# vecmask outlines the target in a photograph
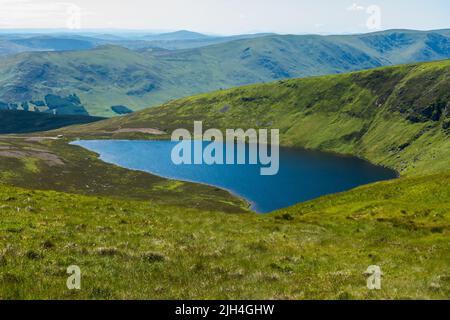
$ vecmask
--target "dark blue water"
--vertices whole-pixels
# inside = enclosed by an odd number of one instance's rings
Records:
[[[171,152],[176,143],[168,141],[126,141],[101,140],[97,141],[78,141],[73,143],[100,154],[103,161],[131,169],[145,171],[162,177],[211,185],[228,190],[250,202],[254,211],[265,213],[317,198],[321,196],[349,190],[358,186],[378,181],[392,179],[398,176],[394,171],[374,165],[360,159],[320,152],[284,148],[280,148],[280,168],[278,174],[273,176],[260,176],[260,165],[175,165],[171,160]]]

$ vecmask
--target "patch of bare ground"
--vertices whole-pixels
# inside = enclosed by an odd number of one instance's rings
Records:
[[[41,142],[46,141],[59,140],[59,138],[57,137],[53,137],[35,136],[31,136],[33,137],[27,136],[21,136],[5,135],[1,135],[0,138],[0,140],[22,140],[26,142]]]
[[[54,137],[29,137],[31,138],[26,138],[25,141],[30,142],[42,142],[48,140],[58,140],[58,138]]]
[[[167,134],[167,133],[158,129],[148,128],[121,128],[123,129],[119,129],[111,133],[141,133],[153,135],[163,135]]]
[[[10,149],[0,149],[0,157],[15,158],[19,159],[28,158],[35,158],[44,161],[47,165],[52,166],[59,166],[64,165],[64,162],[56,155],[49,152],[41,151],[26,150],[21,150],[9,148]]]

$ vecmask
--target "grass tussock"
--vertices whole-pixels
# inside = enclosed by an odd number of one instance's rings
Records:
[[[446,174],[437,179],[430,177],[401,179],[395,182],[384,182],[299,205],[268,215],[228,215],[218,212],[163,205],[140,200],[125,200],[77,195],[46,191],[34,191],[0,186],[0,204],[7,203],[0,211],[0,237],[0,299],[283,299],[425,299],[450,298],[449,252],[450,210],[448,198],[450,175]],[[382,291],[367,291],[364,273],[368,265],[380,265],[385,275]],[[66,268],[76,264],[82,269],[82,291],[69,291],[66,287]],[[14,210],[26,201],[33,202],[36,212]]]

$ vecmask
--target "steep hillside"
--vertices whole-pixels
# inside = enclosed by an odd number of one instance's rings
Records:
[[[336,36],[286,36],[272,35],[249,39],[243,39],[195,49],[169,51],[154,49],[135,51],[113,46],[106,46],[87,51],[71,52],[44,52],[26,53],[0,60],[0,102],[19,105],[31,101],[43,101],[46,95],[51,94],[63,97],[75,95],[81,99],[81,103],[91,115],[114,116],[111,106],[122,105],[133,110],[160,104],[172,99],[217,89],[289,78],[340,73],[401,63],[450,58],[450,39],[444,31],[424,32],[396,30],[364,35]]]
[[[162,80],[158,73],[162,70],[157,67],[151,68],[153,59],[146,58],[130,50],[119,47],[103,47],[92,51],[66,52],[25,53],[0,61],[0,69],[4,71],[0,77],[0,81],[3,85],[0,101],[21,101],[26,102],[43,101],[45,106],[45,97],[49,94],[65,97],[74,94],[81,99],[81,103],[90,113],[105,114],[112,114],[110,107],[116,105],[129,105],[136,106],[145,102],[137,91],[146,89],[150,90],[151,84],[159,84]]]
[[[224,214],[216,204],[210,204],[211,210],[163,204],[153,201],[142,201],[31,190],[0,186],[0,235],[0,299],[367,299],[448,299],[450,295],[450,277],[448,268],[450,217],[449,188],[450,178],[448,174],[434,177],[406,179],[363,187],[341,195],[335,195],[304,204],[270,215],[242,214]],[[384,274],[382,290],[368,291],[364,274],[369,265],[380,265]],[[83,271],[82,290],[70,291],[66,289],[67,265],[78,264]],[[185,196],[186,192],[178,192],[177,197]]]
[[[450,222],[449,123],[450,61],[385,68],[334,76],[288,80],[221,91],[176,101],[127,116],[35,135],[0,136],[0,299],[448,299],[450,292],[448,262]],[[169,180],[103,163],[94,153],[67,144],[74,137],[118,138],[122,136],[112,132],[119,128],[159,128],[169,131],[181,127],[191,128],[194,120],[204,120],[207,128],[266,127],[281,128],[283,144],[357,154],[395,168],[411,176],[361,187],[341,194],[335,194],[266,215],[252,214],[245,209],[245,203],[224,191],[208,186]],[[382,290],[368,291],[364,271],[371,265],[380,265],[384,274]],[[80,265],[83,273],[82,291],[65,290],[67,265]],[[67,136],[62,139],[44,138],[61,133]]]
[[[404,174],[420,174],[448,170],[450,154],[450,60],[437,62],[390,67],[340,75],[279,81],[275,83],[249,86],[206,94],[170,102],[160,107],[147,109],[125,117],[112,119],[85,126],[63,129],[66,134],[86,136],[92,135],[96,136],[122,128],[155,128],[168,132],[178,128],[192,128],[194,120],[203,120],[205,127],[221,128],[276,128],[281,130],[281,141],[283,145],[317,149],[356,155],[396,169]]]
[[[158,48],[172,50],[178,50],[198,48],[209,46],[211,45],[224,43],[237,40],[258,38],[270,35],[273,35],[269,33],[243,34],[244,35],[225,36],[210,36],[200,35],[196,37],[195,33],[190,37],[184,38],[175,38],[170,40],[162,39],[145,40],[145,41],[130,43],[130,45],[126,44],[126,42],[116,42],[116,44],[128,47],[137,49],[142,48]]]
[[[337,38],[341,41],[346,41],[350,44],[358,47],[364,51],[374,55],[383,60],[388,60],[390,64],[397,64],[415,62],[420,62],[443,59],[449,58],[450,46],[449,30],[441,30],[426,32],[419,32],[408,30],[392,30],[385,31],[351,37],[345,37],[339,36],[331,38]]]

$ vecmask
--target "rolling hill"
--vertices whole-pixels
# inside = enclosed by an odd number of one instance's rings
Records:
[[[210,93],[170,102],[162,106],[148,109],[123,117],[110,119],[85,126],[62,129],[66,134],[90,136],[125,128],[156,128],[169,133],[174,129],[183,128],[192,129],[194,121],[204,121],[204,128],[271,128],[280,129],[281,145],[323,150],[355,155],[395,169],[403,174],[426,174],[448,170],[450,153],[450,60],[434,62],[396,66],[338,75],[300,79],[283,80],[275,83],[253,85]]]
[[[123,41],[109,44],[114,44],[124,46],[131,49],[157,48],[171,50],[178,50],[199,48],[207,46],[245,39],[251,39],[263,37],[274,34],[264,33],[248,34],[229,36],[211,36],[185,31],[176,32],[154,36],[145,36],[140,38],[140,41],[129,42]]]
[[[214,44],[227,42],[240,39],[247,39],[261,37],[268,34],[251,34],[232,36],[211,36],[184,30],[174,32],[157,34],[150,34],[131,32],[123,32],[113,31],[109,34],[90,32],[83,33],[65,32],[41,33],[24,33],[23,32],[0,33],[0,56],[6,56],[24,52],[57,51],[72,51],[89,50],[104,45],[115,45],[133,49],[157,48],[174,50],[181,49],[196,48]]]
[[[209,38],[210,38],[210,36],[203,34],[186,30],[180,30],[178,31],[160,34],[151,35],[147,35],[140,38],[151,41],[153,41],[157,40],[162,41],[186,40],[203,40]]]
[[[342,36],[292,36],[270,35],[256,38],[244,39],[198,48],[182,50],[146,49],[135,51],[116,46],[101,46],[92,50],[69,52],[43,52],[25,53],[0,59],[0,102],[19,105],[32,101],[44,101],[45,95],[52,94],[64,98],[75,94],[89,114],[101,116],[114,116],[111,106],[121,105],[133,110],[157,105],[173,99],[218,89],[289,78],[341,73],[401,63],[436,60],[450,58],[450,40],[445,30],[425,32],[402,30],[394,30],[370,34]]]
[[[387,182],[328,197],[269,215],[241,214],[226,214],[217,207],[207,210],[130,199],[80,195],[49,191],[39,191],[0,186],[1,225],[2,241],[0,245],[1,280],[0,299],[81,299],[315,299],[345,300],[362,299],[372,300],[397,299],[448,299],[450,290],[448,262],[450,216],[449,191],[450,175],[438,177],[407,179],[399,183]],[[363,273],[369,265],[380,265],[385,275],[382,290],[368,291]],[[65,288],[67,264],[81,265],[83,272],[82,290],[70,291]]]
[[[11,42],[24,47],[28,48],[28,51],[65,51],[84,50],[93,49],[96,45],[96,40],[87,38],[85,39],[75,37],[51,36],[36,36],[29,38],[24,38],[14,39],[10,40]]]
[[[448,260],[450,227],[449,114],[450,61],[443,61],[382,68],[339,75],[287,80],[220,91],[183,99],[126,116],[34,135],[0,136],[0,231],[2,238],[0,245],[0,299],[412,299],[448,299],[450,291]],[[265,215],[251,214],[240,200],[221,190],[208,186],[169,180],[137,171],[128,170],[102,162],[96,154],[67,143],[76,138],[130,138],[126,135],[113,133],[118,128],[160,128],[169,131],[181,127],[191,128],[194,120],[204,120],[206,128],[266,127],[281,128],[282,145],[311,148],[354,154],[396,169],[403,174],[399,179],[363,186],[347,192],[328,196]],[[83,291],[65,291],[66,267],[72,263],[83,267]],[[363,273],[371,264],[381,266],[385,275],[382,290],[368,291]],[[65,134],[63,139],[51,139],[58,134]]]
[[[0,56],[8,56],[23,52],[57,51],[89,50],[96,47],[102,43],[102,40],[94,38],[74,35],[31,34],[0,34]]]

